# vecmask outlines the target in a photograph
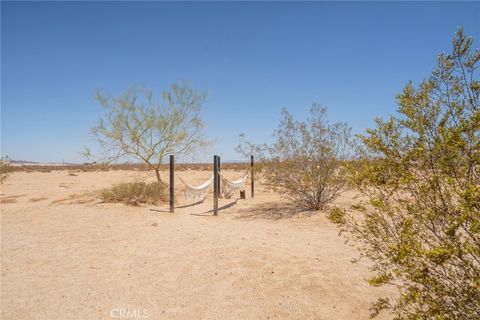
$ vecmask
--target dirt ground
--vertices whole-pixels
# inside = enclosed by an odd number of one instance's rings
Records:
[[[369,304],[381,295],[393,295],[393,290],[386,288],[372,288],[365,281],[370,275],[367,262],[350,263],[358,255],[338,234],[336,227],[330,223],[322,212],[312,215],[294,215],[293,210],[282,202],[282,196],[265,190],[258,182],[254,199],[247,193],[247,199],[221,199],[219,216],[213,216],[211,195],[201,204],[190,204],[181,195],[183,185],[177,180],[177,207],[174,214],[168,213],[168,205],[135,207],[118,204],[106,204],[97,199],[98,190],[120,181],[131,181],[152,176],[147,172],[118,170],[102,172],[13,172],[1,188],[1,318],[5,320],[38,319],[42,320],[67,319],[287,319],[369,319]],[[177,174],[190,183],[199,184],[209,177],[210,171],[182,171]],[[346,193],[334,202],[339,206],[349,207],[354,194]],[[222,172],[228,177],[234,179],[241,177],[241,171],[228,170]],[[390,319],[389,314],[382,314],[378,319]]]

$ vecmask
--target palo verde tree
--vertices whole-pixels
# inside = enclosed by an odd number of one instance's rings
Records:
[[[398,115],[391,117],[387,120],[377,119],[375,128],[369,130],[361,139],[368,155],[357,168],[353,181],[359,191],[369,199],[368,203],[353,207],[363,214],[362,220],[351,215],[346,217],[345,231],[356,239],[362,254],[374,261],[373,270],[377,273],[369,282],[377,286],[389,284],[399,287],[399,298],[395,302],[382,298],[376,303],[374,311],[389,307],[397,319],[480,319],[480,109],[479,102],[480,84],[476,72],[480,58],[480,51],[472,49],[472,39],[465,37],[463,29],[459,29],[453,41],[453,53],[439,55],[437,64],[432,74],[416,88],[409,82],[398,96]]]
[[[269,145],[265,144],[259,145],[252,144],[245,141],[243,135],[237,151],[245,155],[256,154],[261,164],[262,172],[268,185],[274,189],[284,192],[291,202],[300,208],[310,210],[320,210],[329,202],[335,199],[346,186],[345,174],[342,174],[344,161],[348,159],[351,153],[353,144],[350,127],[345,123],[341,122],[335,123],[329,123],[326,118],[328,109],[317,104],[313,104],[307,121],[297,121],[286,109],[282,109],[282,116],[279,126],[274,133],[274,142]]]
[[[155,172],[157,180],[161,183],[160,168],[166,155],[173,154],[190,155],[208,143],[203,133],[204,123],[201,116],[201,108],[206,96],[205,92],[198,93],[185,84],[172,84],[170,90],[163,92],[163,103],[157,102],[154,98],[153,93],[142,86],[132,86],[121,95],[117,97],[113,97],[98,91],[96,98],[106,111],[103,117],[96,126],[92,128],[92,133],[103,149],[105,156],[103,157],[107,162],[123,159],[135,158],[142,161]],[[85,155],[90,156],[88,148]]]

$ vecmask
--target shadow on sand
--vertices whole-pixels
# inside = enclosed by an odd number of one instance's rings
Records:
[[[179,206],[175,206],[176,209],[179,209],[191,207],[201,204],[206,200],[204,198],[203,200],[193,203],[185,205]],[[161,212],[170,212],[169,209],[170,208],[164,209],[155,209],[151,208],[150,211]]]
[[[238,199],[235,200],[235,201],[228,204],[224,205],[218,208],[220,214],[221,210],[227,209],[232,207],[236,205],[238,201]],[[209,216],[212,212],[213,214],[213,209],[211,210],[209,210],[202,213],[196,214],[197,213],[192,213],[189,215],[202,216]]]
[[[169,209],[156,209],[150,208],[150,211],[161,212],[169,213],[170,212]]]
[[[186,208],[198,205],[203,203],[203,201],[204,203],[206,199],[202,199],[204,200],[201,200],[197,202],[185,205],[175,207],[178,208]]]
[[[272,220],[289,219],[295,217],[305,216],[303,217],[311,216],[317,213],[316,211],[314,212],[305,211],[301,209],[285,203],[271,202],[267,202],[269,203],[260,204],[254,207],[244,208],[237,211],[235,215],[234,219],[241,220],[266,219]]]

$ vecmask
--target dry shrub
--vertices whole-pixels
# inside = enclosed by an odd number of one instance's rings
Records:
[[[101,199],[105,202],[124,203],[129,205],[150,204],[156,205],[169,200],[168,185],[164,183],[160,182],[147,183],[143,182],[130,182],[126,183],[120,183],[112,186],[112,187],[102,190],[100,195]]]
[[[255,172],[261,170],[266,184],[274,190],[282,192],[298,208],[309,210],[319,210],[336,198],[347,187],[343,164],[351,155],[354,146],[350,127],[344,122],[331,123],[327,122],[327,109],[317,104],[313,104],[310,110],[309,117],[304,121],[295,120],[287,110],[283,108],[281,122],[274,134],[274,141],[271,145],[263,144],[258,145],[249,143],[242,139],[236,151],[244,155],[255,154],[259,161],[255,166]]]

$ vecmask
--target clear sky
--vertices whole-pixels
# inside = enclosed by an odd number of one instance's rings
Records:
[[[304,2],[209,2],[11,2],[1,2],[1,154],[17,160],[83,162],[79,152],[86,146],[95,146],[89,131],[103,112],[94,99],[96,89],[103,89],[113,94],[119,94],[132,83],[142,83],[159,93],[174,81],[186,80],[196,88],[207,90],[210,94],[204,108],[207,135],[217,141],[207,154],[220,154],[224,160],[240,159],[234,150],[241,132],[254,142],[271,141],[271,133],[277,126],[281,108],[286,107],[298,118],[305,118],[311,103],[316,102],[329,107],[330,121],[347,121],[358,134],[372,125],[375,116],[387,116],[396,110],[395,97],[409,79],[417,83],[429,75],[438,53],[450,51],[452,38],[458,26],[463,25],[467,34],[475,38],[475,47],[480,47],[480,2]]]

